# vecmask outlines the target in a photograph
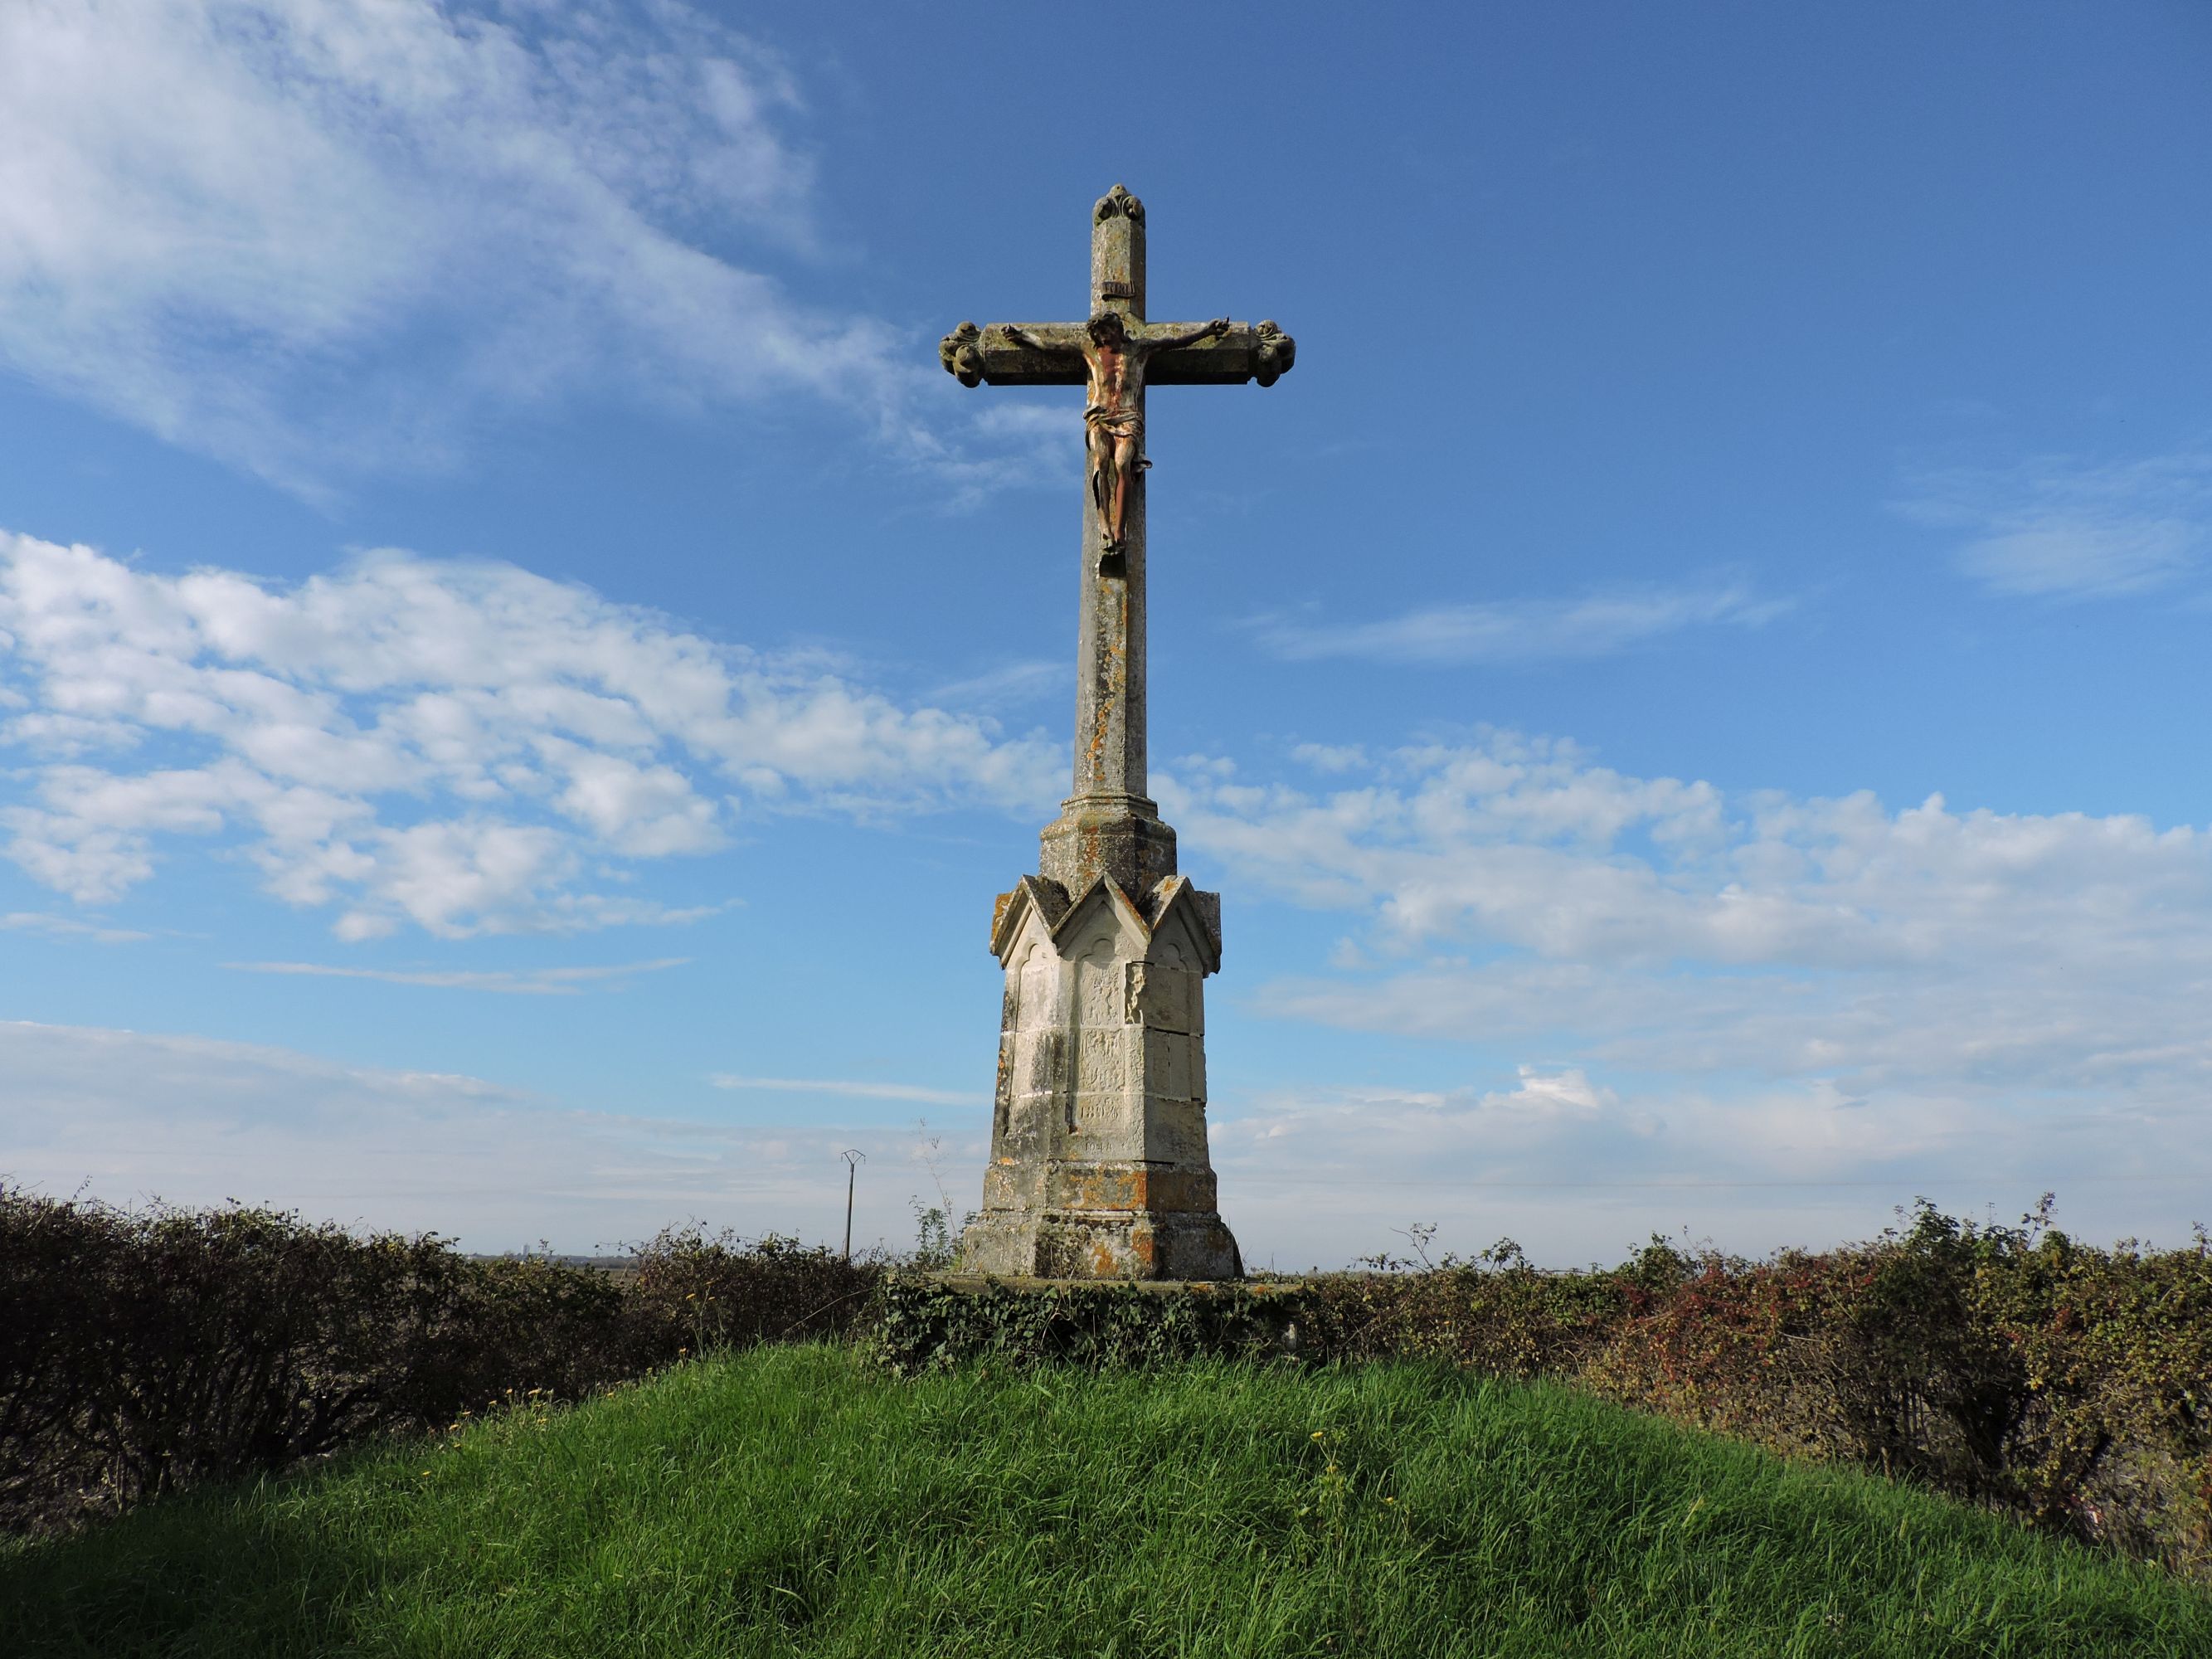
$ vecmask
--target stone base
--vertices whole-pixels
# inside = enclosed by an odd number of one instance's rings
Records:
[[[1073,894],[1055,877],[1025,877],[994,907],[991,945],[1006,971],[989,1163],[983,1182],[981,1213],[963,1237],[962,1269],[1006,1277],[1111,1280],[1225,1279],[1242,1276],[1238,1249],[1219,1216],[1206,1133],[1203,980],[1220,962],[1218,900],[1170,872],[1134,895],[1111,877],[1096,875]]]
[[[954,1272],[1006,1278],[1081,1280],[1232,1280],[1243,1278],[1241,1256],[1233,1237],[1217,1213],[1057,1210],[1036,1212],[986,1212],[963,1233]]]

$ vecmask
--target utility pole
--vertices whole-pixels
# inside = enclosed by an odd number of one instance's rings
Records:
[[[848,1149],[840,1155],[848,1166],[848,1208],[846,1220],[843,1258],[848,1264],[850,1261],[854,1186],[859,1162],[865,1162],[866,1155],[857,1149]]]

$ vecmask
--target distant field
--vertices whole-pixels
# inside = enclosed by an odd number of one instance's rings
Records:
[[[0,1652],[11,1656],[583,1656],[1224,1655],[2032,1656],[2212,1656],[2212,1598],[2157,1573],[2029,1534],[2012,1523],[1847,1471],[1792,1465],[1551,1387],[1512,1386],[1412,1365],[1307,1371],[1200,1364],[1158,1372],[954,1373],[896,1382],[838,1347],[766,1348],[686,1365],[572,1411],[511,1413],[436,1443],[357,1454],[313,1476],[154,1504],[100,1530],[49,1543],[0,1545]]]

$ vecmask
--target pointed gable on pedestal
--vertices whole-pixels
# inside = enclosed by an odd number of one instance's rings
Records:
[[[1164,878],[1151,890],[1142,908],[1110,878],[1101,877],[1073,902],[1059,884],[1040,877],[1024,876],[1012,890],[998,896],[989,948],[1003,966],[1034,918],[1038,928],[1063,957],[1070,957],[1102,910],[1111,912],[1118,927],[1130,936],[1133,957],[1148,956],[1156,940],[1174,940],[1196,969],[1207,975],[1218,971],[1222,954],[1218,895],[1200,890],[1181,875]]]

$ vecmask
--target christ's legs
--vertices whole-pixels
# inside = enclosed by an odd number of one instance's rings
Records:
[[[1134,440],[1120,437],[1114,444],[1114,496],[1108,538],[1109,546],[1118,549],[1122,542],[1130,482],[1137,465]]]
[[[1115,491],[1114,465],[1115,445],[1105,433],[1094,428],[1089,434],[1090,483],[1095,507],[1103,538],[1111,545],[1114,537],[1111,510]]]

